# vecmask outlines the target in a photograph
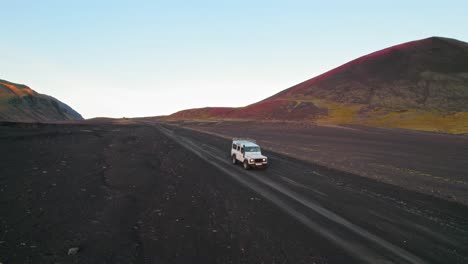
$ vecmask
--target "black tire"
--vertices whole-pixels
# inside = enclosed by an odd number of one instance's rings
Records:
[[[243,166],[245,170],[249,170],[250,169],[250,165],[248,163],[246,159],[243,164]]]
[[[237,164],[237,160],[235,155],[232,155],[231,159],[232,157],[232,164],[235,165]]]

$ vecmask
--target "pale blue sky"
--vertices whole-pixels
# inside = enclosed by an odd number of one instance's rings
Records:
[[[365,54],[400,43],[432,36],[442,36],[468,41],[468,1],[340,1],[219,1],[22,1],[0,0],[1,16],[0,31],[2,35],[0,43],[0,78],[28,85],[36,91],[54,96],[71,106],[87,118],[99,116],[121,117],[150,116],[165,114],[188,108],[208,106],[242,106],[255,102]]]

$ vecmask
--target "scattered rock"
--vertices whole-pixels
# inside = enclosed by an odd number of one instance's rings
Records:
[[[70,248],[68,251],[68,255],[76,255],[79,251],[79,247],[72,247],[74,248]]]

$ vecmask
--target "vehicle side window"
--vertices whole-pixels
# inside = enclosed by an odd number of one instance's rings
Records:
[[[244,153],[244,148],[241,148],[241,153]]]
[[[237,146],[237,150],[239,151],[240,150],[240,146]]]
[[[234,150],[237,148],[236,144],[233,144],[232,147]]]

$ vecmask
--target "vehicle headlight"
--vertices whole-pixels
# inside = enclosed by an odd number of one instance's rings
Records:
[[[263,160],[264,161],[266,161],[265,157]]]
[[[252,159],[250,159],[250,162],[254,162],[254,160]]]

